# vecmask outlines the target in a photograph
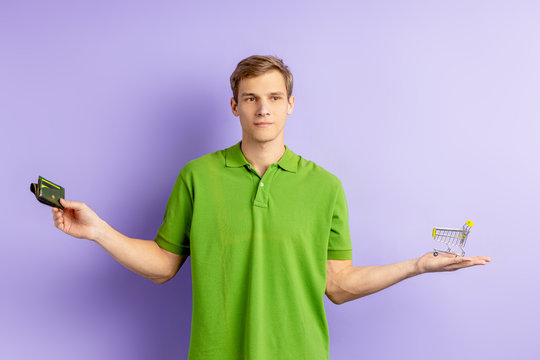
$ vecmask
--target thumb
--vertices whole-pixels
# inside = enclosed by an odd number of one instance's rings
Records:
[[[69,208],[77,210],[83,209],[82,208],[84,204],[81,202],[72,201],[63,199],[64,198],[60,198],[60,200],[59,200],[61,204],[64,208]]]

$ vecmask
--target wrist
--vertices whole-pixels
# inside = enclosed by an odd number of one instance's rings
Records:
[[[422,274],[426,272],[424,268],[421,265],[420,258],[417,258],[412,260],[412,271],[411,269],[412,275],[410,276],[414,276]]]
[[[112,229],[108,223],[101,219],[100,218],[97,224],[94,228],[94,231],[89,240],[93,241],[99,244],[101,244],[108,236],[108,235]]]

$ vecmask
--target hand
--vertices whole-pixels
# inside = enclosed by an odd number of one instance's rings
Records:
[[[431,272],[452,271],[476,265],[484,265],[492,260],[486,256],[464,257],[456,257],[455,255],[444,253],[440,253],[435,257],[433,252],[429,252],[417,259],[416,265],[420,273]]]
[[[90,240],[94,240],[104,223],[95,212],[90,209],[87,205],[82,202],[71,201],[61,198],[60,201],[65,210],[55,207],[52,210],[54,223],[57,228],[69,235],[79,238],[85,238]]]

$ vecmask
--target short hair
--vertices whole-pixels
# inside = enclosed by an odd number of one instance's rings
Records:
[[[238,104],[238,93],[240,81],[243,79],[262,75],[268,71],[275,69],[281,72],[284,78],[287,92],[287,98],[289,99],[292,94],[293,84],[293,75],[283,61],[275,56],[269,55],[252,55],[242,60],[238,63],[236,68],[230,77],[230,83],[234,99]]]

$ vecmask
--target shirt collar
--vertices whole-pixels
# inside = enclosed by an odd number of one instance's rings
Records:
[[[238,167],[246,165],[251,165],[246,159],[241,149],[241,141],[232,146],[226,149],[225,154],[225,165],[228,167]],[[297,167],[298,157],[290,148],[285,145],[285,151],[282,157],[277,163],[282,169],[292,172],[297,172]]]

